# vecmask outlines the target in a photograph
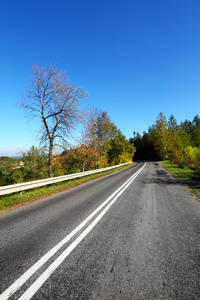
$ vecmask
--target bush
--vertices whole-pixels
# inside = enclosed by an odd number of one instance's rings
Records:
[[[200,149],[190,146],[188,146],[182,149],[175,149],[173,152],[172,162],[179,164],[178,165],[183,168],[186,167],[192,169],[200,170]]]

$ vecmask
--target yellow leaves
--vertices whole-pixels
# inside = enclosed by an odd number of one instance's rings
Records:
[[[108,158],[107,155],[102,155],[101,157],[100,155],[98,162],[97,160],[97,164],[99,168],[103,168],[109,166],[108,162]]]
[[[65,166],[63,161],[62,160],[62,156],[60,155],[53,155],[52,160],[52,165],[54,169],[58,169],[62,172],[64,173],[65,171]]]
[[[199,170],[200,168],[200,149],[196,147],[188,146],[187,147],[173,150],[173,161],[174,163],[178,163],[181,167],[186,167],[195,169]]]
[[[119,155],[119,161],[120,165],[122,163],[130,162],[132,159],[132,155],[130,153],[124,152],[123,154]]]
[[[199,149],[195,147],[189,146],[184,149],[184,153],[187,160],[188,159],[190,161],[195,161],[199,159],[200,157],[200,149]]]

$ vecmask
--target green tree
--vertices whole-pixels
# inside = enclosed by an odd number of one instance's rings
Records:
[[[23,168],[16,168],[12,170],[9,175],[9,184],[15,184],[24,182],[24,172]]]
[[[125,162],[131,161],[136,149],[135,148],[133,144],[129,142],[119,129],[118,129],[116,134],[114,138],[110,141],[110,147],[108,151],[108,160],[110,164],[119,164]]]
[[[169,149],[170,147],[170,143],[168,127],[166,119],[162,112],[160,113],[156,121],[156,123],[153,132],[153,139],[154,147],[157,152],[159,159],[164,160],[168,158]]]
[[[44,151],[40,150],[39,150],[34,146],[33,146],[25,153],[23,153],[23,157],[22,160],[24,163],[23,170],[24,168],[24,177],[25,181],[41,179],[46,178],[48,177],[48,173],[47,169],[48,169],[47,161],[48,159],[45,154]]]
[[[192,138],[193,126],[191,121],[187,120],[183,121],[185,122],[181,122],[180,126],[181,130],[184,134],[184,136],[187,136],[187,140],[189,140],[189,144],[192,145]]]
[[[103,147],[110,141],[113,136],[113,135],[115,132],[115,127],[107,113],[108,112],[103,111],[97,118],[95,126],[96,127],[96,131],[97,137],[99,142],[102,146]]]
[[[192,134],[192,141],[194,146],[200,148],[200,119],[198,115],[196,115],[193,120],[192,125],[193,123]]]
[[[9,184],[9,173],[7,171],[5,165],[4,167],[0,167],[0,186],[3,186]]]
[[[90,109],[88,115],[86,130],[90,129],[89,130],[93,135],[96,142],[96,145],[99,149],[99,158],[98,165],[99,167],[103,167],[107,166],[108,162],[108,154],[107,154],[110,148],[110,144],[111,140],[115,137],[117,131],[117,127],[111,122],[111,120],[106,111],[102,111],[94,109]]]
[[[76,148],[73,148],[63,151],[61,160],[63,165],[65,169],[65,173],[71,174],[79,172],[81,172],[81,163],[79,159],[79,156],[77,152]]]

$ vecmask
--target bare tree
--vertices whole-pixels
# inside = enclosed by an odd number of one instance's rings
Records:
[[[26,109],[31,117],[36,117],[40,119],[42,123],[40,134],[40,142],[48,145],[48,164],[49,176],[53,177],[52,158],[54,145],[65,145],[71,132],[81,120],[83,117],[83,113],[80,107],[80,102],[86,98],[87,94],[83,89],[70,84],[68,76],[61,71],[57,70],[56,66],[48,65],[45,67],[40,67],[36,65],[33,68],[33,76],[30,85],[19,104],[22,107]]]

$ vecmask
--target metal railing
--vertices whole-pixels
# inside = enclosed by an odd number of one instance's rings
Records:
[[[38,187],[44,186],[60,182],[65,181],[66,181],[82,177],[89,175],[106,171],[122,166],[132,163],[130,162],[128,163],[126,163],[109,167],[83,172],[72,174],[56,177],[49,178],[40,180],[33,181],[22,183],[4,186],[0,187],[0,196],[17,192],[20,192]]]

